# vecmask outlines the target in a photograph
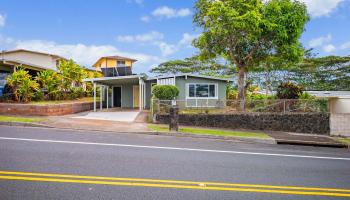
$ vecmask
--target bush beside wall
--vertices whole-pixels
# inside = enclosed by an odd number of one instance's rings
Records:
[[[236,114],[198,114],[200,115],[182,114],[179,117],[179,121],[180,125],[223,128],[238,129],[264,130],[279,131],[303,133],[318,134],[329,135],[330,130],[329,115],[328,113],[238,113]],[[157,122],[162,123],[169,123],[169,115],[157,115],[156,118]]]

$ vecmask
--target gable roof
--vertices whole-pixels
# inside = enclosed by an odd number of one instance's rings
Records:
[[[188,73],[182,73],[180,74],[172,75],[158,76],[154,77],[150,77],[146,80],[153,80],[169,78],[178,77],[184,77],[188,76],[191,77],[200,78],[216,80],[230,82],[234,82],[231,79],[215,77],[214,76],[210,76],[200,75]]]
[[[15,49],[13,50],[4,51],[0,52],[0,54],[14,53],[17,52],[26,52],[40,54],[49,56],[53,57],[57,59],[60,59],[69,60],[61,56],[54,54],[46,53],[37,51],[22,49]]]
[[[0,58],[0,63],[4,64],[15,65],[20,65],[24,66],[23,65],[27,67],[28,69],[28,67],[36,70],[50,70],[59,71],[56,69],[51,69],[46,67],[31,63],[22,61],[21,60],[9,59],[4,59]]]

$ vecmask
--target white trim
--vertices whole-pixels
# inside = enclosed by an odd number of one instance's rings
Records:
[[[86,82],[93,81],[99,81],[112,80],[127,79],[134,79],[138,78],[138,79],[143,77],[144,76],[136,75],[131,75],[129,76],[124,76],[110,77],[106,77],[94,78],[90,78],[84,79],[82,80]]]
[[[185,78],[186,80],[187,78],[187,76],[192,77],[208,79],[224,81],[229,82],[234,82],[231,79],[221,78],[211,76],[197,75],[193,74],[189,74],[183,73],[185,74],[171,75],[164,76],[152,77],[151,77],[146,80],[149,80],[162,79],[176,77],[180,77],[184,76]]]
[[[218,96],[219,96],[218,93],[218,83],[186,83],[185,89],[186,93],[186,99],[219,99]],[[193,85],[200,84],[207,84],[208,86],[211,85],[215,85],[215,97],[189,97],[189,85],[191,84],[195,84]],[[209,86],[208,88],[208,96],[209,94]],[[196,91],[195,92],[196,94]]]
[[[116,86],[112,86],[112,95],[113,93],[112,100],[112,106],[115,107],[114,104],[114,88],[116,87],[120,87],[121,89],[121,97],[120,95],[121,104],[120,108],[124,107],[123,106],[123,102],[122,98],[123,94],[123,89],[122,85],[114,85]]]

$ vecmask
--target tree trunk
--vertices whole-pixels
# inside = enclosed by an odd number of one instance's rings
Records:
[[[245,110],[246,90],[246,70],[244,66],[240,66],[239,68],[238,75],[238,91],[239,109],[240,111],[244,111]]]
[[[266,80],[266,95],[268,95],[272,93],[272,88],[271,77],[271,73],[272,72],[268,71],[267,70],[265,78]]]

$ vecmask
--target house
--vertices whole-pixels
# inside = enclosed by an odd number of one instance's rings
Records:
[[[28,50],[22,49],[15,49],[17,50],[3,51],[0,52],[0,97],[2,94],[5,83],[6,77],[10,74],[14,72],[16,66],[21,66],[25,68],[32,76],[35,76],[38,71],[46,70],[48,69],[57,71],[57,67],[61,59],[67,60],[67,59],[57,55],[46,53]]]
[[[221,78],[191,74],[181,74],[165,76],[149,77],[143,74],[135,74],[132,72],[133,64],[137,61],[134,59],[118,56],[109,56],[101,58],[93,65],[97,71],[102,71],[105,76],[100,78],[85,79],[86,82],[92,82],[94,86],[94,109],[96,112],[96,87],[101,87],[100,103],[99,108],[105,107],[109,108],[113,107],[146,109],[150,108],[151,100],[151,89],[153,85],[174,85],[178,88],[180,92],[177,98],[178,102],[183,102],[183,105],[190,107],[215,107],[218,100],[226,100],[226,85],[230,80]]]

